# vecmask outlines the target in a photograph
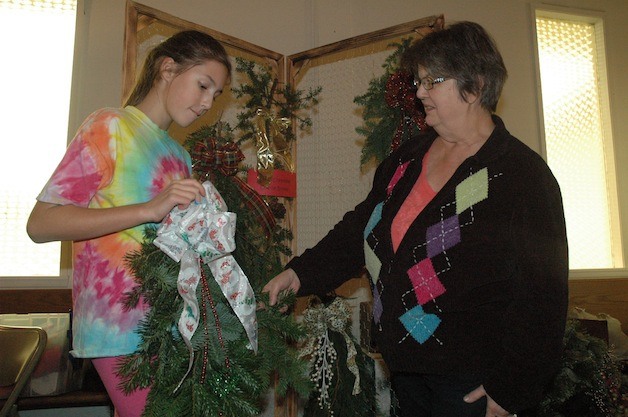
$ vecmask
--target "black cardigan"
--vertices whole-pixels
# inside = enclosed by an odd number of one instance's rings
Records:
[[[562,201],[558,184],[542,158],[508,132],[500,118],[493,116],[496,128],[482,148],[473,156],[464,161],[451,178],[413,222],[395,253],[392,249],[390,229],[393,218],[418,178],[423,157],[436,137],[434,130],[408,141],[381,163],[376,172],[372,189],[366,199],[352,210],[315,246],[289,262],[287,267],[294,269],[302,283],[298,295],[325,294],[357,274],[366,263],[371,276],[377,326],[376,342],[390,371],[442,374],[467,374],[479,376],[488,394],[509,412],[517,412],[534,405],[542,398],[543,391],[560,364],[568,298],[568,253]],[[377,215],[370,221],[373,212],[381,209],[381,218]]]

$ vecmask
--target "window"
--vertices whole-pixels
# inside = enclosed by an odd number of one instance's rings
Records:
[[[583,16],[536,9],[536,31],[541,89],[543,122],[547,160],[561,187],[565,208],[570,255],[570,270],[623,268],[624,264],[620,232],[617,193],[606,74],[603,23],[599,17]]]
[[[61,243],[36,244],[30,241],[25,228],[27,219],[38,195],[65,151],[68,137],[68,122],[77,0],[0,0],[0,37],[3,41],[3,55],[8,58],[0,68],[0,79],[4,80],[0,109],[3,120],[4,150],[0,154],[0,201],[2,206],[0,228],[0,286],[8,286],[6,277],[14,277],[12,283],[24,283],[35,277],[49,286],[67,285],[67,275],[61,274]]]

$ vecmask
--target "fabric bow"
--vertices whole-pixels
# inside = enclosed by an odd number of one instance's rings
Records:
[[[289,146],[284,137],[284,131],[289,128],[291,122],[289,118],[283,117],[278,117],[273,113],[263,108],[258,108],[256,111],[257,121],[256,125],[257,159],[258,180],[261,184],[266,186],[270,183],[277,158],[285,165],[287,170],[294,172],[294,164],[292,163]]]
[[[352,394],[355,395],[361,393],[359,371],[356,361],[357,351],[353,342],[347,332],[347,328],[351,311],[349,305],[344,299],[337,297],[329,306],[319,305],[310,307],[304,311],[303,316],[304,324],[310,336],[307,343],[301,351],[299,357],[310,356],[315,357],[317,351],[323,340],[327,340],[328,336],[328,330],[336,332],[342,335],[346,343],[347,351],[347,358],[346,363],[348,368],[355,377]],[[332,357],[338,356],[331,345],[324,348],[332,350]]]
[[[245,159],[244,155],[238,146],[233,142],[228,142],[220,145],[215,138],[211,137],[197,142],[192,150],[192,155],[195,162],[195,171],[202,172],[208,177],[212,171],[217,170],[226,176],[232,176],[236,174],[238,170],[238,166],[241,161]]]
[[[197,141],[192,148],[190,153],[194,162],[193,166],[195,174],[202,179],[212,179],[215,171],[219,172],[230,179],[236,186],[246,204],[253,212],[263,229],[267,238],[270,239],[277,223],[270,208],[264,199],[252,188],[236,175],[239,169],[239,163],[246,158],[236,143],[230,142],[221,144],[215,137],[209,137]]]
[[[412,82],[414,77],[412,73],[403,71],[392,73],[386,82],[385,91],[385,102],[391,108],[400,110],[400,121],[392,138],[390,152],[394,151],[407,139],[411,136],[414,124],[421,130],[425,130],[427,126],[423,115],[422,104],[416,95],[417,91]]]
[[[196,291],[201,275],[201,260],[208,266],[215,280],[245,329],[249,340],[249,348],[257,353],[257,327],[255,295],[247,277],[231,254],[235,247],[236,214],[228,211],[223,199],[210,181],[203,182],[206,194],[201,203],[192,203],[187,209],[181,210],[177,207],[173,209],[159,227],[154,244],[175,261],[180,263],[180,269],[177,281],[178,291],[184,302],[184,307],[178,322],[178,328],[190,352],[190,358],[188,370],[179,384],[178,388],[189,373],[192,367],[194,356],[191,340],[200,322],[199,306]]]

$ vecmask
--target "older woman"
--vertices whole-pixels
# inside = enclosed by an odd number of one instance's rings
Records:
[[[493,114],[507,74],[500,54],[487,31],[473,22],[460,22],[426,36],[410,48],[406,57],[416,72],[417,97],[422,101],[430,131],[405,143],[378,166],[371,193],[317,244],[289,262],[285,270],[264,287],[274,304],[280,291],[291,289],[302,295],[327,293],[366,266],[371,278],[377,343],[391,372],[392,383],[403,417],[500,417],[522,415],[540,401],[559,364],[566,316],[568,263],[564,216],[559,186],[543,159],[507,131],[501,119]]]

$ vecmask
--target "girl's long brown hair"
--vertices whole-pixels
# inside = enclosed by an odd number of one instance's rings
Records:
[[[165,40],[151,50],[146,58],[139,78],[124,105],[136,106],[144,99],[151,89],[159,76],[160,66],[163,59],[170,56],[179,67],[179,72],[183,72],[193,66],[201,64],[208,60],[214,60],[224,65],[231,75],[231,64],[224,48],[216,39],[205,33],[194,30],[180,32]]]

